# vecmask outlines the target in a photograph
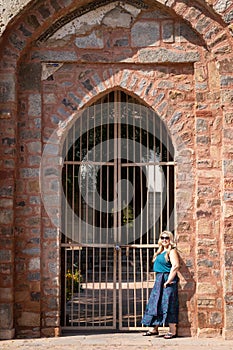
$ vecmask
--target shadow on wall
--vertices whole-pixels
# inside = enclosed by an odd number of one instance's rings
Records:
[[[196,317],[193,298],[195,294],[196,288],[196,282],[193,277],[193,273],[188,269],[192,267],[192,263],[188,259],[186,263],[180,256],[180,269],[178,274],[180,279],[179,286],[179,321],[178,334],[181,336],[194,336],[196,332],[195,328],[196,326]]]

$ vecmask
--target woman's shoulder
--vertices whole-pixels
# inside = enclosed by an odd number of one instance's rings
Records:
[[[172,247],[171,251],[170,252],[170,256],[171,254],[174,255],[178,256],[178,251],[176,247]]]

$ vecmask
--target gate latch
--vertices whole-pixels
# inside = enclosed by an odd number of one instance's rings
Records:
[[[116,251],[119,251],[120,250],[120,246],[118,245],[116,245],[115,248]]]

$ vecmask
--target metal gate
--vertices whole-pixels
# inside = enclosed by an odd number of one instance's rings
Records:
[[[174,230],[174,172],[173,147],[164,124],[152,110],[122,91],[116,90],[106,95],[82,112],[70,129],[63,148],[64,165],[62,178],[63,184],[62,217],[62,251],[61,255],[62,267],[62,327],[74,328],[139,329],[142,316],[155,277],[151,270],[151,261],[159,234],[164,229]]]

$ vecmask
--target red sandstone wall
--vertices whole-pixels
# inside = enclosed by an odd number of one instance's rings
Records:
[[[59,269],[60,242],[57,230],[48,218],[41,201],[39,182],[39,171],[43,147],[60,122],[75,118],[75,112],[89,104],[107,91],[120,88],[139,97],[155,110],[167,126],[176,149],[177,171],[176,191],[177,211],[177,237],[182,260],[180,302],[181,300],[180,334],[218,335],[224,330],[226,337],[232,337],[231,311],[232,303],[232,251],[231,247],[232,225],[232,129],[232,84],[231,69],[232,65],[231,38],[218,17],[205,15],[205,11],[193,5],[171,1],[172,11],[140,9],[141,13],[132,22],[127,12],[120,28],[112,26],[117,13],[107,14],[104,25],[94,24],[91,28],[83,26],[81,32],[71,34],[61,29],[61,37],[53,37],[54,29],[51,25],[56,22],[55,10],[61,14],[63,9],[60,3],[44,5],[27,12],[21,22],[16,25],[17,30],[9,33],[8,40],[3,48],[3,59],[1,63],[1,165],[1,207],[1,297],[4,320],[0,324],[6,337],[12,337],[14,326],[18,336],[54,335],[58,331],[60,306]],[[51,143],[51,154],[47,184],[51,187],[51,195],[60,196],[52,186],[57,180],[57,165],[52,163],[61,150],[56,143]],[[27,37],[40,38],[26,48]],[[60,126],[61,136],[59,140],[63,140],[66,129]],[[47,20],[49,16],[55,16],[49,27]],[[186,25],[188,21],[192,22],[193,29]],[[26,55],[21,57],[21,51],[24,47]],[[177,15],[185,19],[185,24]]]

